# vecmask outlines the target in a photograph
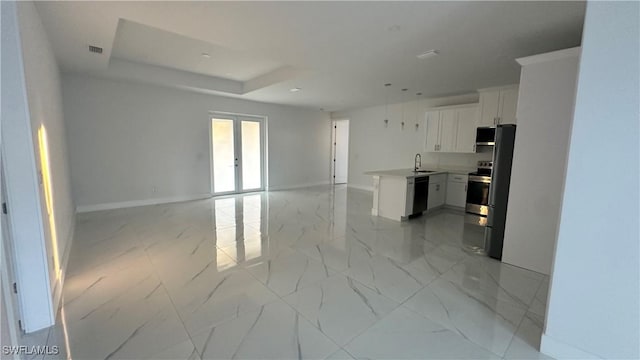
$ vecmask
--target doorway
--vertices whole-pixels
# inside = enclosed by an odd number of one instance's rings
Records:
[[[215,113],[210,119],[211,182],[211,191],[213,195],[220,195],[256,191],[264,190],[265,177],[264,154],[265,135],[264,118],[244,115],[226,114]]]
[[[0,292],[2,296],[0,302],[2,321],[0,334],[3,345],[18,345],[18,340],[22,327],[20,320],[19,300],[15,288],[16,280],[14,262],[14,251],[11,237],[10,224],[7,212],[7,194],[4,180],[0,186],[2,207],[0,214],[1,241],[0,260],[0,268],[1,272],[0,281]],[[0,165],[0,177],[5,180],[4,169]]]
[[[332,178],[334,184],[346,184],[348,180],[348,169],[349,147],[349,120],[336,120],[332,121],[333,128],[332,139]]]

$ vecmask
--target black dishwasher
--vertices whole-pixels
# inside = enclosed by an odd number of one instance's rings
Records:
[[[422,215],[423,211],[427,209],[428,194],[429,184],[429,176],[424,176],[422,177],[416,177],[414,183],[414,190],[413,209],[411,217]]]

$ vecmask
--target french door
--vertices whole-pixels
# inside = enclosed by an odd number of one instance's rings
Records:
[[[264,190],[264,154],[264,118],[239,115],[215,114],[211,117],[210,141],[211,145],[211,164],[212,194],[217,195]]]

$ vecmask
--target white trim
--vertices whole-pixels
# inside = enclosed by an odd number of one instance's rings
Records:
[[[572,48],[564,49],[556,51],[540,54],[525,57],[515,59],[519,64],[523,66],[543,62],[561,59],[571,57],[580,57],[581,53],[581,47],[574,47]]]
[[[493,91],[507,89],[518,88],[519,86],[519,84],[509,84],[511,85],[507,85],[491,87],[479,89],[477,90],[478,92]]]
[[[77,206],[77,213],[82,213],[105,210],[109,210],[125,208],[172,203],[205,199],[211,198],[212,194],[206,193],[207,194],[202,194],[161,198],[138,200],[119,202],[107,203],[91,205],[85,205]]]
[[[542,334],[541,341],[540,352],[557,359],[602,359],[601,357],[587,352],[553,338],[545,334]]]
[[[289,190],[303,188],[311,187],[315,186],[328,185],[332,183],[329,181],[321,181],[323,182],[318,182],[308,183],[293,185],[273,186],[269,187],[268,191],[272,191]]]
[[[372,186],[368,186],[352,184],[347,184],[347,187],[350,188],[356,189],[369,192],[373,192],[374,191],[374,187]]]
[[[425,111],[433,111],[450,109],[463,108],[478,106],[479,106],[479,102],[475,102],[473,103],[460,104],[454,105],[439,106],[427,108],[426,107]]]

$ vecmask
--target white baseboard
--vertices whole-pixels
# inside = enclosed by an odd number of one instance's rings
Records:
[[[352,184],[347,184],[348,187],[360,190],[368,191],[369,192],[373,192],[373,186],[368,186]]]
[[[540,352],[556,359],[602,359],[600,357],[553,338],[545,334],[542,334]]]
[[[83,205],[77,207],[77,213],[83,213],[97,211],[144,206],[154,205],[196,200],[205,199],[213,196],[210,194],[200,194],[196,195],[180,196],[177,197],[161,198],[120,202],[98,204],[92,205]]]
[[[328,181],[323,181],[321,182],[317,182],[307,183],[295,185],[273,186],[269,186],[268,191],[290,190],[295,189],[324,185],[328,185],[331,183]]]
[[[71,218],[70,224],[68,226],[68,237],[65,248],[63,252],[62,258],[60,263],[61,269],[60,281],[56,282],[56,286],[53,291],[53,296],[54,306],[53,308],[55,312],[54,316],[56,316],[59,308],[62,295],[62,290],[66,276],[68,261],[69,263],[69,257],[73,242],[75,234],[76,222],[76,214],[74,213]]]
[[[196,200],[211,198],[212,194],[200,194],[196,195],[182,196],[177,197],[161,198],[120,202],[107,203],[91,205],[85,205],[77,206],[76,213],[82,213],[106,210],[110,210],[124,208],[153,205]],[[320,182],[314,182],[295,185],[273,186],[268,187],[268,191],[289,190],[316,186],[329,185],[330,181],[324,181]]]

